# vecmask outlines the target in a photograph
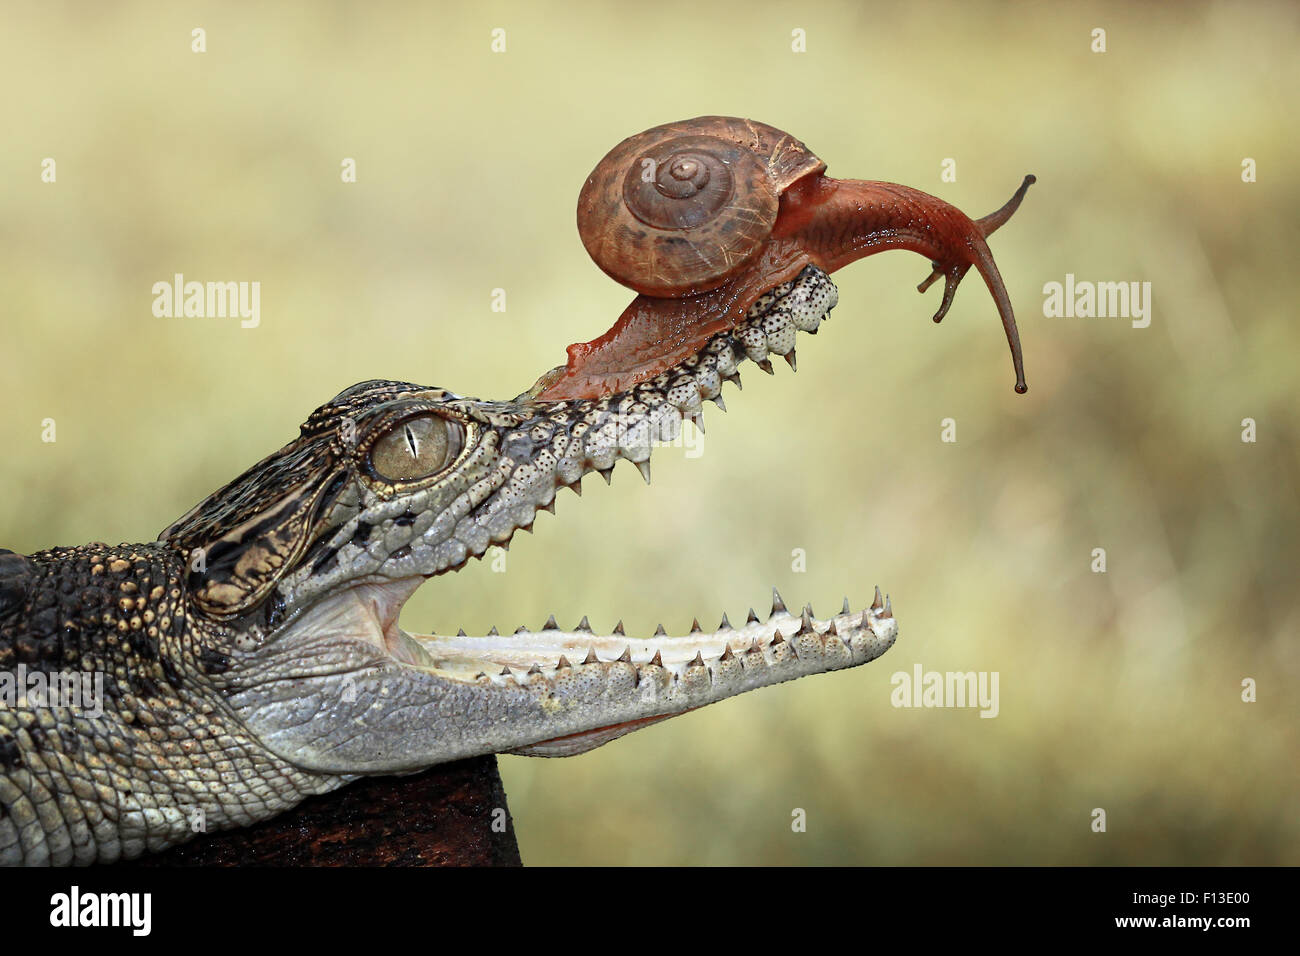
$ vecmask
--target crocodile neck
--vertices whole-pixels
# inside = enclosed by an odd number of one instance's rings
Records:
[[[354,776],[310,774],[271,753],[244,729],[219,690],[230,649],[190,618],[185,602],[185,567],[173,547],[154,543],[111,546],[96,544],[38,552],[25,558],[8,554],[8,579],[26,574],[25,599],[0,624],[0,672],[27,676],[26,687],[64,675],[83,674],[100,676],[102,700],[75,710],[66,707],[0,708],[0,862],[25,864],[110,862],[178,844],[200,832],[244,826],[295,805],[305,797],[342,786]],[[82,689],[96,694],[91,681]]]

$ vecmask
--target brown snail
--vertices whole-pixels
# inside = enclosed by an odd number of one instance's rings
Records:
[[[934,271],[918,288],[922,293],[941,276],[946,283],[935,323],[949,310],[957,286],[972,265],[980,272],[997,305],[1012,354],[1017,392],[1026,392],[1019,338],[1012,307],[985,239],[1016,211],[1034,177],[1027,176],[1010,200],[995,213],[975,221],[947,202],[912,188],[891,183],[834,179],[823,175],[827,166],[795,138],[763,123],[733,117],[707,116],[659,126],[624,140],[598,163],[581,190],[577,219],[582,241],[599,268],[639,294],[610,330],[595,340],[570,346],[568,364],[543,377],[534,394],[544,400],[593,398],[630,387],[689,357],[718,332],[736,325],[759,296],[813,264],[829,273],[867,255],[892,249],[910,250],[929,257]]]

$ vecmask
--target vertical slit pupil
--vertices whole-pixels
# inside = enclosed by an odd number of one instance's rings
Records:
[[[432,414],[413,417],[407,421],[398,423],[374,442],[369,452],[369,463],[375,474],[390,480],[413,480],[433,474],[454,459],[459,452],[463,436],[458,425]]]

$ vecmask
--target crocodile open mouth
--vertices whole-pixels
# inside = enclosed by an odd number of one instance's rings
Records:
[[[863,611],[853,612],[846,598],[841,613],[820,621],[809,607],[793,616],[774,589],[771,613],[762,621],[751,609],[744,624],[735,628],[724,614],[717,629],[706,633],[696,622],[687,636],[669,636],[661,626],[653,636],[628,638],[620,621],[609,634],[596,634],[585,617],[571,630],[560,629],[553,616],[536,632],[523,627],[503,636],[494,629],[486,636],[411,635],[397,627],[395,618],[384,627],[388,649],[400,661],[446,679],[465,682],[503,684],[554,678],[563,672],[619,664],[635,669],[638,683],[649,675],[656,680],[681,681],[697,667],[712,673],[742,659],[769,666],[803,650],[832,662],[842,658],[847,666],[854,654],[853,640],[869,638],[874,647],[897,632],[892,613],[877,589],[873,606]],[[698,371],[701,361],[718,362],[728,356],[749,359],[771,373],[769,355],[782,355],[793,369],[796,332],[815,333],[839,298],[831,281],[819,270],[811,266],[794,279],[782,283],[758,297],[739,326],[714,336],[699,354],[677,368]],[[702,397],[720,403],[722,375],[715,382],[693,383]],[[644,460],[636,462],[643,475],[649,474]]]
[[[762,620],[751,608],[744,623],[734,627],[725,614],[717,628],[708,632],[695,623],[688,634],[673,637],[661,627],[651,637],[627,636],[621,621],[607,634],[596,633],[584,618],[573,630],[562,630],[551,617],[541,629],[501,634],[494,628],[484,636],[412,634],[397,625],[401,608],[423,579],[356,585],[319,603],[301,623],[319,636],[333,633],[380,647],[397,663],[436,679],[491,688],[515,688],[552,695],[586,685],[629,698],[650,696],[664,703],[666,713],[651,713],[515,748],[515,752],[546,756],[560,756],[584,751],[651,723],[718,699],[806,675],[855,666],[877,658],[892,646],[898,629],[889,603],[876,588],[873,604],[863,610],[853,611],[847,598],[838,614],[818,619],[810,605],[792,614],[774,588],[771,612]],[[679,696],[688,706],[668,708],[668,703]]]
[[[596,470],[607,478],[617,458],[629,459],[648,481],[650,445],[643,434],[633,441],[634,429],[620,430],[620,413],[639,424],[658,409],[670,425],[691,416],[698,424],[702,400],[720,404],[723,381],[738,382],[737,366],[747,359],[771,373],[770,355],[780,355],[793,367],[796,332],[814,332],[838,299],[832,282],[816,268],[812,267],[760,297],[740,325],[715,335],[696,355],[628,392],[591,402],[551,403],[521,395],[525,408],[557,409],[557,416],[576,415],[572,443],[534,449],[530,472],[530,485],[522,486],[502,505],[500,532],[463,539],[440,570],[409,569],[402,557],[308,607],[292,627],[316,640],[363,641],[372,661],[381,667],[395,664],[414,681],[436,681],[445,689],[473,690],[472,697],[445,696],[500,710],[526,707],[538,733],[492,742],[494,750],[539,755],[564,755],[580,752],[650,723],[736,694],[804,676],[855,666],[873,660],[892,646],[898,631],[889,603],[877,588],[871,606],[854,611],[846,598],[839,613],[818,619],[810,606],[792,613],[774,590],[771,611],[762,619],[751,609],[742,624],[733,625],[725,614],[716,628],[706,631],[696,623],[686,635],[671,636],[661,626],[650,636],[627,635],[621,622],[608,632],[597,632],[584,617],[571,631],[561,628],[552,617],[539,629],[471,636],[408,633],[397,624],[402,607],[427,576],[462,567],[469,558],[483,556],[491,542],[505,543],[516,529],[530,526],[537,508],[551,508],[559,487],[579,489],[582,476]],[[537,420],[502,439],[528,449],[533,429],[547,423]],[[417,542],[402,536],[407,555]]]

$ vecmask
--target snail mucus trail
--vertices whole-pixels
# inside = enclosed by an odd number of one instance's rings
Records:
[[[893,249],[910,250],[930,258],[933,272],[917,287],[922,293],[941,277],[945,288],[934,322],[942,320],[964,275],[974,266],[995,300],[1011,351],[1018,393],[1027,392],[1020,342],[1011,304],[986,239],[1014,214],[1035,177],[1029,174],[1004,207],[976,221],[941,199],[909,187],[885,182],[835,179],[824,175],[826,165],[798,140],[764,123],[732,117],[707,116],[659,126],[624,140],[599,163],[582,188],[577,215],[580,235],[593,260],[610,276],[639,293],[611,329],[598,338],[568,347],[568,363],[542,376],[528,394],[539,400],[592,399],[623,391],[698,353],[713,335],[736,326],[759,297],[813,264],[828,274],[865,256]]]

